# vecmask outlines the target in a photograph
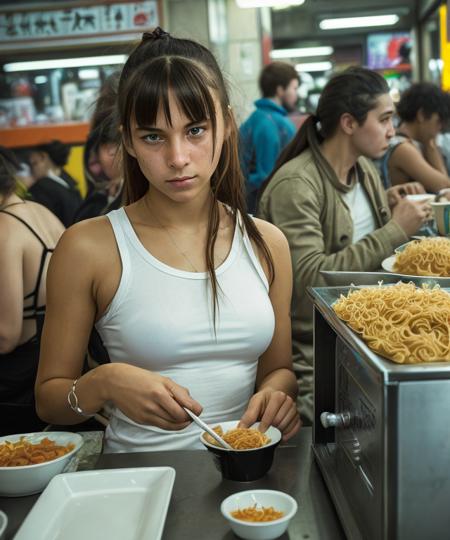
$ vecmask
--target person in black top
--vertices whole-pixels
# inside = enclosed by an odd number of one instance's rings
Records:
[[[52,141],[51,143],[39,145],[32,149],[29,156],[29,160],[33,177],[37,181],[28,189],[34,201],[39,203],[45,206],[57,216],[63,224],[67,227],[73,224],[75,219],[75,215],[82,202],[82,199],[77,187],[75,180],[63,169],[67,162],[70,148],[59,141]]]
[[[44,317],[46,293],[45,283],[49,258],[64,228],[60,221],[48,210],[35,202],[24,201],[15,194],[16,184],[16,176],[20,166],[13,153],[0,146],[0,281],[1,285],[0,304],[0,436],[18,433],[40,431],[46,425],[37,416],[35,409],[34,388],[39,356],[40,341]]]

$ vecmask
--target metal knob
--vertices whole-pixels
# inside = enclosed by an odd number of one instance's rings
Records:
[[[337,413],[323,412],[320,416],[321,425],[325,428],[334,427],[336,428],[349,426],[350,422],[350,413]]]

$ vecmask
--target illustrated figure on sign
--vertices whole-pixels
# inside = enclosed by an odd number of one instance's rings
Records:
[[[42,14],[37,20],[36,18],[35,25],[36,33],[44,33],[46,27],[48,23],[45,19],[42,18]]]
[[[81,24],[82,20],[82,19],[81,15],[77,12],[75,12],[74,23],[72,30],[78,30],[82,28]]]
[[[84,25],[84,27],[91,26],[94,30],[95,28],[95,16],[92,14],[90,14],[83,17]]]
[[[15,36],[18,34],[15,23],[14,22],[13,16],[14,15],[10,14],[6,16],[6,32],[8,36]]]
[[[116,23],[116,28],[118,31],[121,27],[123,19],[122,11],[119,8],[116,12],[115,17],[114,16]]]
[[[58,31],[58,29],[54,18],[52,17],[49,22],[51,30],[53,33],[57,33]]]
[[[25,15],[23,15],[20,23],[19,26],[21,30],[21,33],[25,35],[26,34],[30,35],[31,33],[31,27],[30,22],[27,16]]]

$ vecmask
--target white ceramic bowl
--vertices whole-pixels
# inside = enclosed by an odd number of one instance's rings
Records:
[[[224,500],[221,505],[221,511],[223,515],[228,521],[234,533],[242,539],[251,540],[272,540],[278,538],[287,530],[290,521],[297,511],[298,506],[296,501],[292,497],[285,493],[279,491],[269,490],[249,490],[235,493]],[[272,506],[275,510],[282,511],[285,515],[277,520],[266,522],[248,522],[236,519],[231,516],[231,512],[248,507],[254,506],[255,502],[258,508],[261,506],[268,507]]]
[[[62,472],[81,447],[83,443],[83,438],[79,434],[67,432],[37,432],[39,433],[17,434],[0,437],[0,445],[7,441],[16,442],[24,435],[28,442],[36,444],[46,437],[51,440],[55,441],[56,444],[64,446],[70,443],[75,445],[74,449],[65,455],[50,461],[38,464],[12,467],[0,467],[0,496],[22,496],[29,495],[41,492],[47,485],[54,476]]]

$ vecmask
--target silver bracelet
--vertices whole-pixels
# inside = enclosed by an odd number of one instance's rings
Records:
[[[76,385],[79,379],[75,379],[73,382],[72,387],[67,396],[67,400],[70,407],[73,411],[82,416],[87,418],[91,418],[95,416],[94,414],[87,414],[79,407],[78,398],[75,391],[76,389]]]

